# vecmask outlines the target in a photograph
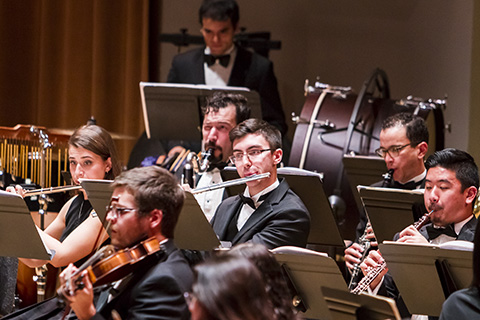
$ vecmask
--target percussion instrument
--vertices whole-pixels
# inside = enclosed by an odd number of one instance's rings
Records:
[[[324,188],[329,200],[344,238],[354,238],[354,232],[359,212],[346,176],[344,172],[342,159],[345,154],[354,155],[373,155],[375,149],[379,148],[379,136],[383,122],[388,116],[401,112],[410,112],[418,115],[426,119],[431,138],[429,143],[431,152],[442,149],[444,144],[444,131],[443,110],[446,106],[446,101],[408,97],[399,101],[390,99],[390,91],[387,77],[384,71],[376,68],[364,83],[358,95],[354,93],[351,87],[339,87],[316,82],[314,86],[309,86],[307,81],[305,87],[306,101],[299,116],[293,115],[292,119],[296,124],[296,128],[289,161],[289,166],[297,167],[316,172],[322,172],[324,176]]]

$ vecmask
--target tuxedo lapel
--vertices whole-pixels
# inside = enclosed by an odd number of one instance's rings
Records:
[[[184,75],[188,78],[190,78],[190,82],[196,84],[205,84],[204,59],[204,48],[202,48],[198,50],[197,51],[193,57],[191,68],[190,70],[185,70],[188,74]]]
[[[233,216],[235,215],[242,203],[242,202],[239,196],[235,196],[232,202],[223,213],[219,214],[218,211],[215,215],[214,221],[212,221],[213,227],[215,233],[219,239],[224,239],[228,230],[228,226]]]
[[[475,232],[478,221],[475,217],[473,217],[463,226],[458,235],[457,240],[473,241],[475,236]]]
[[[274,190],[271,193],[267,198],[255,211],[248,219],[242,228],[238,232],[232,241],[232,244],[234,244],[246,234],[254,227],[259,224],[263,220],[270,216],[269,215],[273,213],[273,209],[272,205],[279,203],[289,189],[289,185],[283,179],[279,186]]]
[[[251,61],[251,54],[245,50],[237,47],[237,54],[235,60],[230,77],[228,82],[228,86],[239,86],[244,87],[246,83],[246,74],[250,67]]]

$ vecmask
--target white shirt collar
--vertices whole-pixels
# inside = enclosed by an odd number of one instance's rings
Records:
[[[472,216],[470,216],[465,219],[465,220],[455,223],[454,224],[454,231],[455,231],[458,236],[460,232],[464,225],[468,222],[474,217]]]
[[[259,198],[263,195],[275,189],[279,186],[279,182],[277,178],[272,184],[261,191],[255,195],[251,197],[254,202],[257,203]],[[250,194],[248,186],[247,186],[244,192],[244,196],[249,197],[250,197]]]

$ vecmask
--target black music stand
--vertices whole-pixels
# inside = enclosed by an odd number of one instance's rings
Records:
[[[193,250],[208,251],[219,246],[220,243],[213,230],[203,213],[197,202],[191,193],[186,192],[185,202],[178,220],[175,231],[175,243],[180,248]],[[113,191],[110,187],[111,181],[105,180],[81,179],[81,185],[85,190],[93,207],[103,222],[106,212],[106,207],[110,202],[111,196]]]
[[[388,240],[392,240],[395,234],[401,231],[406,227],[414,223],[414,215],[412,211],[417,204],[423,204],[423,190],[405,190],[399,189],[358,186],[358,190],[368,217],[370,221],[378,243]]]
[[[284,167],[277,170],[278,177],[286,179],[290,187],[301,199],[310,213],[311,221],[311,225],[308,240],[308,244],[317,245],[339,247],[344,247],[344,242],[339,230],[329,202],[324,192],[322,178],[321,174],[302,169],[291,167]],[[234,167],[230,167],[222,170],[222,177],[224,181],[238,178],[238,174]],[[235,195],[243,192],[245,188],[245,184],[232,187],[228,187],[226,192],[230,195]]]
[[[378,246],[384,258],[407,307],[412,314],[422,314],[432,316],[439,316],[442,308],[442,304],[452,291],[468,287],[472,279],[472,261],[473,255],[471,251],[445,249],[441,248],[458,241],[450,242],[439,246],[431,245],[406,244],[387,241]],[[456,288],[447,288],[449,283],[454,284]]]
[[[39,233],[26,204],[23,198],[16,194],[3,191],[0,191],[0,256],[18,257],[32,259],[51,260],[52,254],[43,241]]]
[[[356,202],[359,209],[363,208],[363,206],[357,190],[358,185],[368,186],[373,184],[382,180],[382,174],[387,173],[387,168],[384,159],[377,156],[358,156],[344,155],[343,160],[344,168]]]
[[[186,197],[175,231],[175,242],[178,247],[184,249],[203,251],[209,251],[220,246],[220,242],[217,237],[195,198],[190,192],[185,192]]]
[[[112,193],[112,190],[110,186],[113,181],[111,180],[89,179],[79,179],[82,187],[85,191],[92,206],[97,214],[101,222],[105,221],[106,211],[106,207],[109,205]]]
[[[302,317],[310,319],[334,319],[330,314],[328,307],[322,292],[322,287],[326,287],[348,292],[347,285],[339,268],[335,261],[331,258],[325,256],[326,254],[306,249],[293,247],[280,247],[272,250],[277,260],[283,269],[287,270],[289,286],[291,291],[293,286],[296,292],[291,292],[296,297],[296,301],[301,303],[305,308],[303,312]]]
[[[216,91],[223,91],[240,93],[246,97],[251,110],[251,116],[254,118],[262,118],[259,94],[244,87],[216,87],[204,85],[176,84],[144,82],[140,82],[140,90],[143,114],[147,137],[163,140],[201,141],[201,125],[203,121],[202,117],[201,108],[204,104],[205,98],[211,95]]]
[[[393,299],[381,296],[375,296],[363,293],[359,295],[353,294],[347,291],[323,287],[322,290],[324,297],[333,319],[338,320],[376,320],[393,319],[400,320],[401,316]]]

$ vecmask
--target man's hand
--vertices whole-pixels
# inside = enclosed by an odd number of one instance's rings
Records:
[[[399,235],[400,237],[397,241],[397,242],[408,243],[414,243],[423,244],[428,243],[427,239],[421,235],[419,231],[412,225],[402,230]]]
[[[375,235],[373,231],[373,229],[370,223],[371,222],[369,222],[366,227],[367,235],[366,234],[366,239],[370,241],[370,246],[373,247],[378,247],[378,243],[377,243]]]
[[[360,264],[363,251],[363,249],[358,243],[354,243],[344,251],[344,257],[347,268],[351,271],[353,271],[355,263],[356,264]]]
[[[71,277],[78,269],[71,264],[60,274],[60,280],[61,284],[64,288],[65,296],[70,306],[74,311],[79,320],[91,319],[96,314],[96,310],[93,301],[93,287],[86,270],[80,273],[79,277],[82,277],[83,288],[77,288],[75,282]]]
[[[364,275],[367,275],[372,269],[377,268],[382,264],[384,263],[384,260],[382,256],[378,250],[374,250],[370,251],[366,259],[362,262],[360,266]],[[369,287],[373,290],[379,285],[383,277],[387,272],[389,268],[385,268],[372,282]]]

